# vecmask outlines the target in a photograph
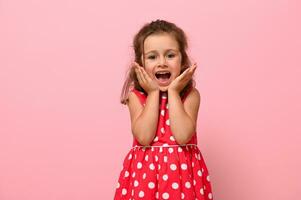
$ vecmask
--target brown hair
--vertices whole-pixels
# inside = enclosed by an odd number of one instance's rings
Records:
[[[186,52],[188,47],[187,38],[183,30],[175,25],[174,23],[171,23],[164,20],[158,20],[150,22],[144,25],[135,36],[133,42],[133,46],[135,54],[135,60],[140,66],[144,66],[141,60],[141,57],[144,52],[144,41],[148,36],[153,34],[168,33],[174,36],[174,37],[178,43],[182,59],[181,60],[181,73],[191,65],[191,62]],[[134,68],[130,67],[127,73],[126,80],[123,86],[120,101],[122,104],[126,104],[128,100],[128,95],[130,87],[132,86],[136,89],[145,93],[144,89],[140,85],[137,78]],[[195,85],[195,82],[192,78],[185,87],[180,93],[180,96],[182,96],[190,89]]]

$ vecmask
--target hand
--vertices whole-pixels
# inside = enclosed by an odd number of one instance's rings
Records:
[[[143,67],[141,67],[138,63],[134,62],[133,65],[134,69],[135,67],[135,72],[137,76],[138,81],[140,85],[148,94],[154,91],[159,91],[159,87],[157,83],[157,82],[150,78],[150,77],[146,72]]]
[[[171,82],[171,83],[168,87],[168,91],[174,91],[178,93],[180,93],[184,88],[192,77],[195,71],[196,67],[196,63],[193,64],[193,65],[187,68],[184,72]]]

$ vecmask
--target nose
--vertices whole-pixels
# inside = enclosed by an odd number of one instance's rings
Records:
[[[161,66],[166,66],[166,60],[164,56],[160,56],[160,58],[158,62],[158,65]]]

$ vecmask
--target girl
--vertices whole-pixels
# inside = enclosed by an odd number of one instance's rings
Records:
[[[191,65],[190,61],[186,52],[187,42],[184,32],[174,24],[163,20],[157,20],[143,26],[134,38],[135,61],[122,90],[121,103],[126,104],[129,108],[133,138],[133,146],[124,160],[123,167],[118,181],[114,200],[155,199],[165,199],[178,200],[182,199],[193,200],[204,200],[213,199],[208,171],[203,158],[197,144],[196,125],[200,99],[199,91],[194,87],[195,83],[192,77],[196,68],[196,64]]]

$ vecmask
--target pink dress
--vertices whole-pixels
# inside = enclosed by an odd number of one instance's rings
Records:
[[[186,200],[206,200],[213,199],[209,175],[204,159],[197,145],[197,137],[196,133],[186,145],[178,145],[171,131],[168,110],[168,97],[166,92],[160,92],[160,110],[158,118],[158,125],[155,138],[149,146],[141,146],[134,137],[133,146],[126,156],[123,163],[123,167],[119,177],[115,194],[114,200],[138,200],[142,199],[151,200],[155,199]],[[137,95],[143,107],[146,101],[147,95],[135,89],[130,90]],[[189,91],[181,98],[183,103],[190,90]]]

